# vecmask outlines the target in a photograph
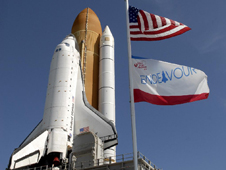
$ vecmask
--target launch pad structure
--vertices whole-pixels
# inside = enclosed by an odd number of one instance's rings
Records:
[[[78,163],[80,164],[75,164],[75,162],[70,163],[66,163],[57,167],[49,166],[42,166],[30,168],[22,168],[17,170],[123,170],[121,169],[128,170],[134,170],[133,157],[133,153],[128,153],[126,154],[117,155],[115,158],[109,158],[107,163],[104,159],[100,159],[96,160],[95,165],[90,165],[93,164],[89,161],[83,162]],[[138,154],[138,170],[164,170],[159,168],[154,164],[147,158],[141,153],[138,150],[137,156]],[[111,160],[116,160],[116,162],[112,162]],[[106,162],[105,163],[105,164],[102,163]]]

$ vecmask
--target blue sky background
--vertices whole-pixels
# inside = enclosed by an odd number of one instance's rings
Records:
[[[173,38],[155,42],[132,42],[132,55],[150,58],[174,63],[194,67],[207,73],[210,92],[209,99],[186,104],[173,106],[158,106],[146,103],[135,104],[136,112],[138,150],[147,157],[160,168],[171,170],[200,170],[225,169],[226,149],[226,92],[225,88],[226,78],[225,64],[226,60],[226,29],[225,10],[226,2],[222,0],[213,1],[199,0],[182,1],[178,0],[130,0],[130,4],[146,11],[175,20],[189,26],[192,30]],[[108,24],[115,39],[116,97],[116,125],[119,137],[119,144],[117,148],[117,154],[132,153],[132,140],[129,95],[128,63],[126,33],[126,23],[125,4],[124,0],[99,0],[93,1],[87,0],[77,1],[45,0],[33,1],[28,0],[18,1],[14,0],[10,1],[2,0],[0,8],[0,111],[0,169],[6,169],[11,153],[27,136],[42,118],[44,107],[51,59],[55,48],[70,32],[73,23],[76,17],[84,8],[89,7],[96,13],[100,20],[103,29]]]

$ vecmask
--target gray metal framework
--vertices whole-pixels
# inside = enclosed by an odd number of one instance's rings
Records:
[[[19,170],[123,170],[121,169],[128,170],[134,170],[133,153],[127,153],[129,154],[125,154],[117,155],[116,158],[111,158],[111,157],[107,160],[109,161],[106,165],[106,159],[101,159],[95,160],[95,165],[93,166],[84,167],[84,165],[88,165],[87,162],[81,162],[81,164],[79,164],[75,165],[72,161],[70,168],[69,167],[69,163],[64,163],[66,164],[59,166],[61,167],[55,167],[43,166],[31,168],[26,168],[16,169]],[[146,157],[141,153],[138,151],[137,155],[138,159],[138,170],[164,170],[159,168]],[[110,160],[116,160],[116,162],[112,161]],[[105,162],[105,164],[102,163]]]

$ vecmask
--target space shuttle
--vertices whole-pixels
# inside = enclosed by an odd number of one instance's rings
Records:
[[[70,33],[61,43],[56,46],[51,62],[44,111],[43,118],[35,128],[12,154],[9,162],[8,169],[19,169],[25,167],[33,167],[39,165],[44,165],[61,164],[69,161],[75,157],[76,161],[87,159],[84,155],[95,155],[93,148],[97,147],[98,151],[96,158],[103,158],[106,160],[110,157],[114,159],[116,153],[115,147],[118,143],[118,138],[115,126],[115,82],[114,59],[114,38],[108,26],[106,26],[102,34],[100,22],[97,16],[89,7],[79,13],[75,20]],[[98,146],[90,146],[90,143],[98,143]],[[87,149],[88,146],[92,149]]]

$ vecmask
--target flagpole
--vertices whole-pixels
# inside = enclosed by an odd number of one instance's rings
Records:
[[[136,128],[135,110],[134,100],[133,87],[133,79],[131,71],[132,62],[131,59],[131,43],[130,39],[129,24],[129,13],[128,15],[129,4],[128,0],[125,0],[126,4],[126,15],[127,31],[127,35],[128,53],[129,68],[129,72],[130,90],[130,99],[131,105],[130,103],[131,111],[131,120],[132,130],[133,148],[133,154],[134,166],[134,170],[138,170],[138,166],[137,151],[137,145]]]

